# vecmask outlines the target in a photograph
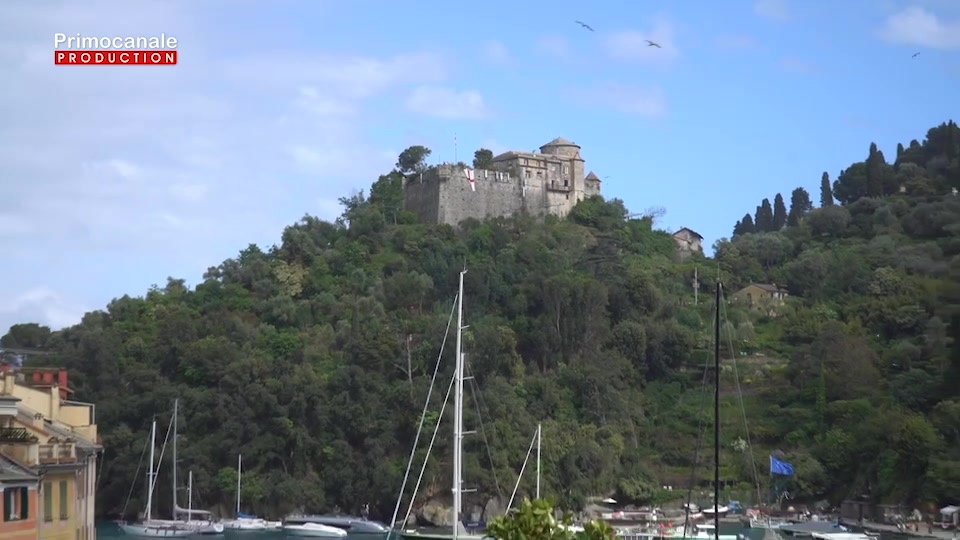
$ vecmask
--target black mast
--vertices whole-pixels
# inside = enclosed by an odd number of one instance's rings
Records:
[[[714,365],[715,369],[714,424],[714,521],[715,540],[719,540],[719,529],[720,525],[719,508],[720,473],[720,333],[721,317],[720,306],[722,285],[718,280],[716,290],[714,351],[715,359]]]

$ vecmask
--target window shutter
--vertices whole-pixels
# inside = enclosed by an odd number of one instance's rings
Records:
[[[21,492],[22,502],[20,516],[20,518],[26,520],[29,516],[29,488],[23,487]]]
[[[3,518],[4,522],[10,521],[10,514],[12,510],[11,497],[11,493],[10,489],[5,489],[3,493],[4,495],[4,499]]]

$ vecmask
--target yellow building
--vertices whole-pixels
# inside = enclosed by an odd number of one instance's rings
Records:
[[[26,430],[36,441],[32,445],[0,446],[0,451],[34,470],[39,475],[38,512],[38,538],[42,540],[95,540],[95,509],[97,457],[102,448],[99,444],[94,405],[69,400],[70,390],[66,371],[55,369],[23,369],[16,371],[7,369],[3,373],[3,382],[0,394],[18,398],[16,424]]]

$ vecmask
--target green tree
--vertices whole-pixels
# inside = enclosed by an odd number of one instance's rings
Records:
[[[426,159],[432,154],[432,150],[422,145],[414,145],[401,152],[395,165],[398,171],[405,175],[422,172],[427,168]]]
[[[769,199],[764,198],[760,206],[757,207],[754,219],[755,228],[757,232],[771,232],[775,230],[775,226],[773,209],[769,200]]]
[[[813,208],[809,193],[802,187],[795,188],[791,195],[791,201],[786,223],[789,226],[794,227],[798,225],[801,221]]]
[[[777,231],[782,229],[787,223],[788,214],[784,199],[780,193],[777,193],[775,197],[773,207],[772,230]]]
[[[487,533],[497,540],[614,540],[615,532],[605,521],[590,521],[584,524],[584,531],[574,534],[571,527],[572,515],[568,512],[558,521],[554,516],[555,511],[552,503],[542,499],[532,500],[524,499],[518,508],[488,524]]]
[[[494,156],[492,151],[486,148],[482,148],[475,151],[473,161],[473,167],[479,169],[493,169],[493,160]]]
[[[820,207],[832,206],[834,203],[834,199],[829,173],[825,172],[822,175],[820,189]]]

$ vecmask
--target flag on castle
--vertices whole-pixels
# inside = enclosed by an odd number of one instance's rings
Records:
[[[470,185],[472,191],[476,191],[475,186],[475,170],[467,168],[465,172],[466,177]]]

